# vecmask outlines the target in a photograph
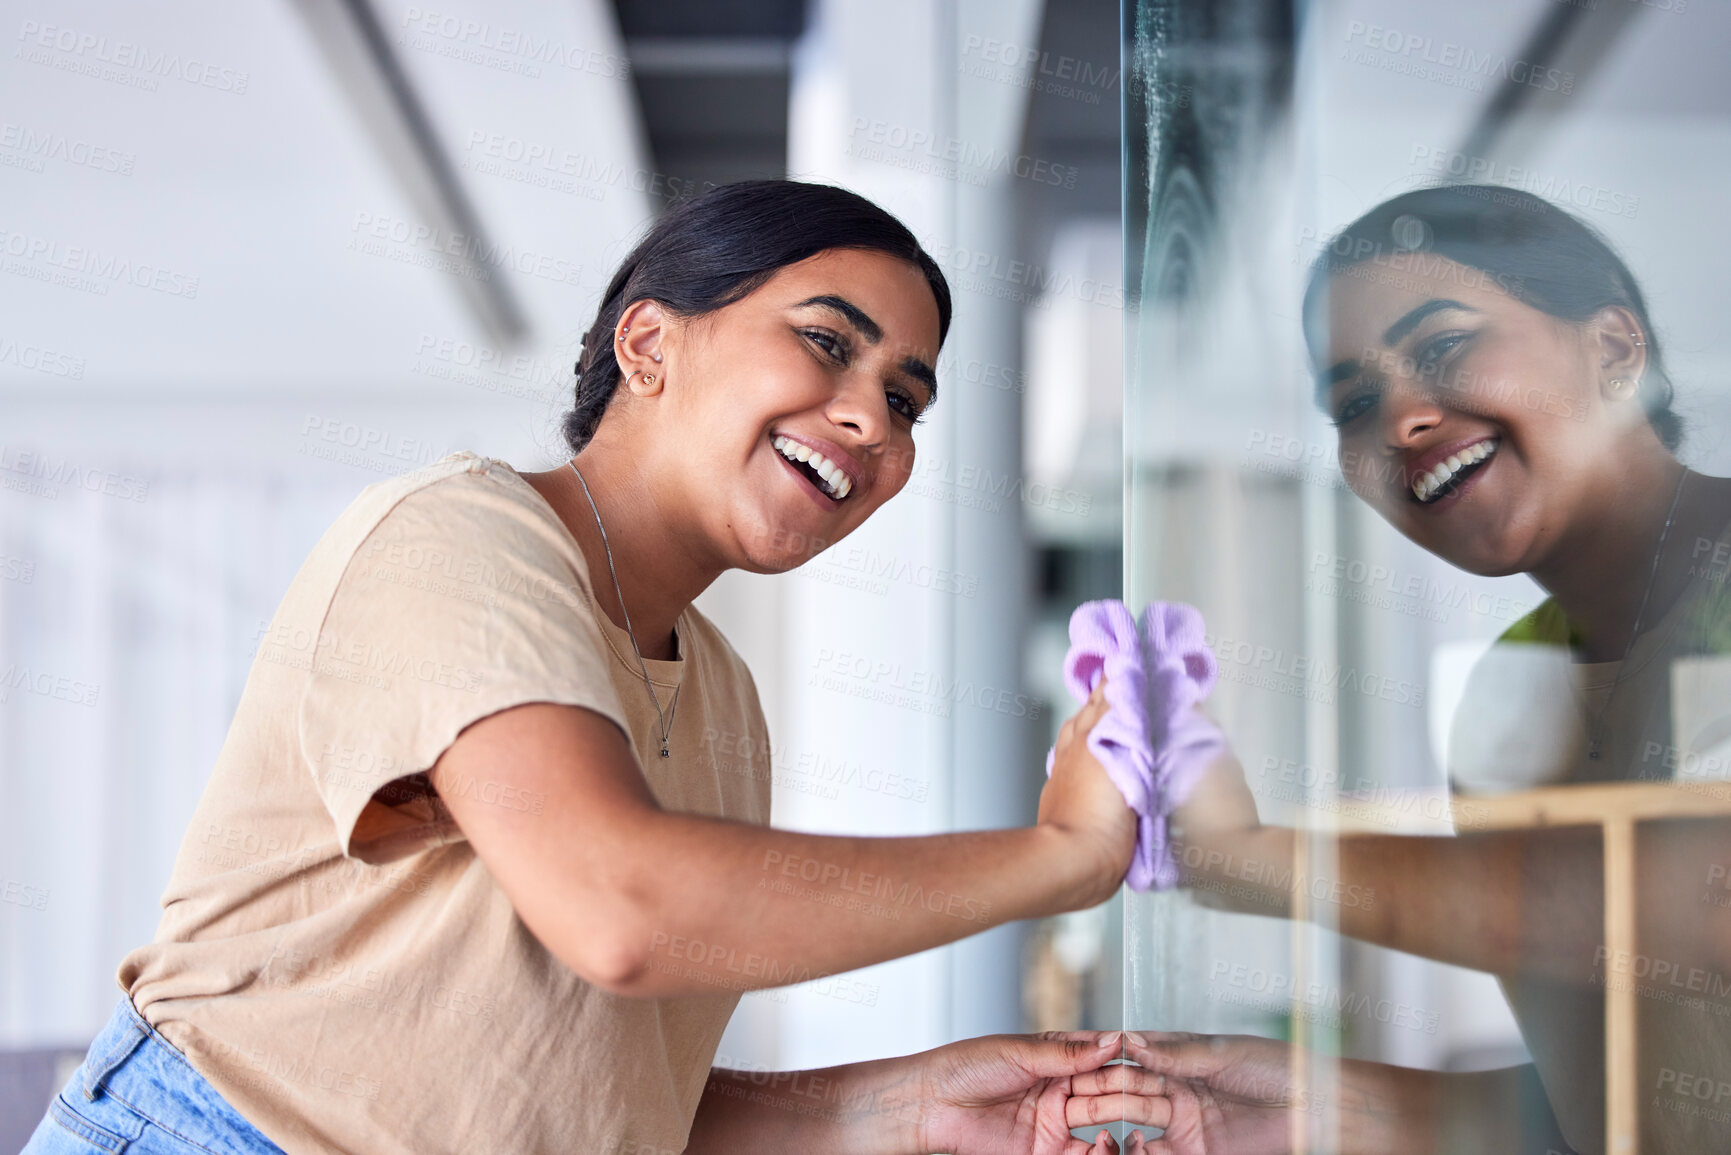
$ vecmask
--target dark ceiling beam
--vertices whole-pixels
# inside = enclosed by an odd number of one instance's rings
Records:
[[[786,175],[788,106],[794,47],[806,26],[807,0],[613,0],[653,163],[658,172],[670,174],[668,185],[681,198],[725,182]],[[674,203],[672,196],[656,199],[657,209]]]
[[[690,75],[787,75],[791,69],[792,42],[777,38],[645,37],[627,38],[625,45],[634,72],[643,76]]]
[[[1548,91],[1542,86],[1499,79],[1493,93],[1459,147],[1460,154],[1491,160],[1527,156],[1546,132],[1550,120],[1565,110],[1565,102],[1577,97],[1643,8],[1641,4],[1619,3],[1590,6],[1552,2],[1512,61],[1523,63],[1532,73],[1548,77],[1552,68],[1561,76],[1573,74],[1572,92]]]
[[[500,266],[479,258],[495,249],[422,102],[368,0],[294,0],[296,6],[354,111],[391,173],[425,223],[447,235],[462,235],[461,255],[449,255],[467,274],[455,277],[462,294],[488,334],[501,345],[513,345],[528,335],[529,323]]]

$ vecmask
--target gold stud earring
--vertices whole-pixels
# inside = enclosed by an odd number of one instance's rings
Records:
[[[654,375],[645,373],[643,376],[643,380],[646,385],[652,385],[655,383],[656,379]]]

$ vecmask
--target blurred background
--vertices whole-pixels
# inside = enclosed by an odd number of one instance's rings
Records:
[[[308,549],[362,486],[466,447],[535,470],[563,461],[557,431],[582,333],[613,267],[657,212],[726,180],[781,176],[841,183],[879,201],[912,227],[951,279],[957,310],[913,481],[872,523],[795,574],[727,577],[700,602],[754,669],[775,741],[775,822],[812,831],[909,834],[1019,824],[1032,818],[1047,745],[1069,707],[1059,679],[1069,610],[1092,596],[1181,597],[1203,605],[1218,636],[1349,662],[1416,688],[1400,703],[1223,682],[1216,711],[1240,743],[1266,818],[1290,818],[1306,796],[1266,766],[1336,764],[1353,791],[1409,798],[1411,829],[1442,829],[1446,732],[1467,666],[1539,594],[1525,578],[1486,583],[1448,570],[1343,498],[1326,425],[1312,409],[1295,314],[1303,269],[1332,230],[1402,188],[1472,175],[1569,203],[1627,254],[1668,337],[1695,465],[1719,473],[1727,343],[1710,302],[1730,239],[1717,227],[1727,174],[1731,10],[1682,0],[1318,0],[556,0],[262,0],[238,5],[22,0],[10,6],[0,67],[0,948],[0,1148],[22,1139],[114,1004],[117,961],[154,932],[160,894],[238,697],[258,635]],[[1437,1068],[1519,1060],[1519,1035],[1490,979],[1166,897],[1141,896],[814,984],[744,997],[717,1063],[792,1069],[903,1053],[990,1031],[1121,1025],[1289,1034],[1307,1014],[1352,1054]],[[1544,64],[1572,77],[1567,97],[1471,75],[1421,79],[1365,46],[1367,25]],[[1263,996],[1299,959],[1327,982],[1320,1009]],[[1435,592],[1396,605],[1353,594],[1374,565]]]

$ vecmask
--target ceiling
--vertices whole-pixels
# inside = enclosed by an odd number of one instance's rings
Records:
[[[654,165],[665,178],[659,204],[719,183],[745,179],[783,177],[786,169],[789,79],[792,48],[806,25],[806,0],[614,0]]]

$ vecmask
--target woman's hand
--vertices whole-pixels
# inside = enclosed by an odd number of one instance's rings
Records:
[[[1247,784],[1242,765],[1230,749],[1224,749],[1209,766],[1182,805],[1175,811],[1171,824],[1174,836],[1180,838],[1202,839],[1253,830],[1259,826],[1259,818],[1255,799]]]
[[[997,1035],[963,1041],[922,1054],[919,1100],[923,1127],[918,1150],[973,1155],[1118,1155],[1118,1144],[1102,1129],[1091,1143],[1070,1137],[1070,1129],[1119,1120],[1153,1126],[1165,1126],[1170,1108],[1159,1094],[1160,1076],[1130,1065],[1103,1066],[1121,1056],[1119,1032],[1051,1032],[1040,1036]]]
[[[1153,1155],[1286,1155],[1296,1123],[1309,1130],[1300,1114],[1320,1117],[1324,1104],[1305,1089],[1291,1070],[1295,1048],[1284,1042],[1246,1036],[1209,1036],[1178,1033],[1147,1032],[1125,1034],[1126,1056],[1160,1078],[1157,1085],[1170,1116],[1162,1138],[1150,1141],[1133,1132],[1125,1151]],[[1339,1071],[1338,1122],[1342,1152],[1424,1151],[1432,1135],[1426,1111],[1428,1073],[1361,1061],[1341,1060]]]
[[[1218,881],[1210,876],[1209,864],[1264,859],[1289,862],[1291,853],[1283,832],[1261,826],[1255,799],[1247,784],[1241,763],[1229,748],[1223,749],[1202,775],[1183,804],[1173,814],[1169,823],[1174,858],[1179,863],[1180,885],[1191,888],[1193,897],[1202,906],[1226,909],[1240,909],[1235,900],[1212,886]],[[1257,909],[1256,913],[1284,912],[1288,896],[1279,895],[1273,909]]]
[[[1290,1150],[1291,1112],[1306,1108],[1306,1097],[1293,1089],[1288,1044],[1259,1038],[1150,1032],[1126,1035],[1126,1055],[1149,1072],[1159,1075],[1171,1116],[1162,1138],[1148,1142],[1134,1134],[1127,1144],[1127,1151],[1179,1155],[1281,1155]]]
[[[1058,831],[1092,861],[1092,869],[1078,908],[1096,905],[1115,893],[1129,867],[1136,840],[1137,818],[1088,746],[1086,738],[1108,709],[1102,679],[1083,706],[1061,726],[1056,744],[1052,772],[1041,792],[1038,810],[1039,825]]]

